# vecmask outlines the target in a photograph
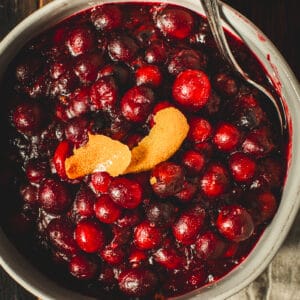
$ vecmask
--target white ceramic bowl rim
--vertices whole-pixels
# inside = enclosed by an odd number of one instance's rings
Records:
[[[298,131],[300,127],[300,91],[299,84],[292,71],[276,48],[262,32],[246,18],[227,5],[223,5],[223,12],[226,18],[245,40],[264,66],[273,82],[277,87],[287,107],[291,133],[290,144],[291,154],[288,173],[281,203],[278,212],[249,256],[240,265],[218,282],[185,295],[180,299],[224,299],[232,295],[248,285],[265,269],[282,244],[292,225],[300,205],[300,180],[299,176],[300,168],[300,140]],[[37,11],[24,20],[8,34],[0,44],[0,78],[9,62],[27,41],[38,34],[74,13],[93,6],[109,2],[131,2],[124,0],[103,0],[99,1],[75,0],[56,0]],[[91,299],[57,285],[38,271],[27,261],[23,257],[8,240],[0,228],[0,263],[9,275],[30,292],[44,300],[51,299],[71,299],[78,300]],[[203,13],[200,1],[188,0],[164,0],[158,1],[144,0],[140,2],[162,2],[173,3]],[[225,27],[231,28],[224,23]]]

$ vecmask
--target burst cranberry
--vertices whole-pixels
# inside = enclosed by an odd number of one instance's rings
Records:
[[[179,39],[184,39],[188,37],[191,33],[194,26],[194,20],[192,15],[187,11],[182,8],[172,7],[167,7],[159,13],[156,19],[156,26],[161,30],[163,34],[169,37]]]
[[[111,39],[108,45],[108,52],[110,56],[113,61],[129,62],[135,58],[138,50],[138,47],[134,40],[130,37],[125,35],[121,36],[119,36],[115,38]]]
[[[31,135],[38,132],[42,127],[44,119],[44,113],[42,108],[38,103],[24,102],[16,107],[13,113],[13,122],[15,126],[18,131],[27,135]]]
[[[185,181],[183,184],[182,189],[175,195],[178,200],[182,202],[188,202],[192,200],[195,195],[197,191],[197,188],[195,184]]]
[[[128,260],[131,265],[135,268],[141,265],[147,259],[147,255],[146,255],[145,251],[140,250],[138,249],[134,248],[130,251]]]
[[[121,25],[122,17],[122,13],[119,7],[115,5],[111,4],[113,5],[102,5],[92,12],[91,16],[91,20],[94,25],[98,30],[102,30],[107,31],[114,30],[120,27]]]
[[[241,206],[237,205],[230,205],[222,208],[218,216],[216,224],[218,229],[220,233],[230,241],[239,242],[243,241],[249,238],[252,234],[254,230],[254,226],[253,221],[250,215],[246,210],[246,209]]]
[[[95,38],[93,33],[90,28],[86,27],[78,27],[76,28],[75,28],[70,31],[66,40],[66,44],[70,52],[73,56],[78,56],[91,51],[94,48],[95,44]]]
[[[171,226],[173,222],[175,219],[176,209],[174,205],[172,203],[168,202],[155,202],[157,203],[152,203],[146,210],[146,216],[148,220],[152,223],[154,223],[159,226]]]
[[[67,139],[68,140],[77,146],[79,146],[83,144],[87,141],[88,137],[87,133],[88,129],[88,121],[84,118],[74,118],[68,122],[65,128],[65,135]]]
[[[213,140],[214,143],[220,151],[230,151],[234,150],[237,146],[239,144],[241,135],[239,130],[233,125],[229,123],[222,123],[222,124],[218,126],[214,135]]]
[[[140,123],[145,121],[149,115],[151,111],[153,105],[154,99],[154,95],[153,91],[149,88],[144,86],[138,86],[140,87],[135,86],[127,91],[123,97],[121,101],[121,108],[123,116],[129,121]]]
[[[186,108],[193,110],[198,110],[205,106],[206,102],[207,103],[211,93],[211,85],[208,77],[203,71],[197,70],[189,70],[189,69],[180,73],[176,78],[173,84],[173,88],[172,90],[173,96],[176,102]]]
[[[37,203],[38,198],[37,187],[36,187],[32,185],[26,185],[28,186],[23,186],[20,190],[20,194],[24,202],[25,202],[31,205],[36,205]]]
[[[45,179],[41,184],[39,190],[39,201],[42,208],[49,213],[58,214],[65,212],[69,207],[71,202],[71,198],[68,191],[66,186],[61,182],[57,180],[53,179]]]
[[[82,250],[88,253],[93,253],[98,251],[103,248],[103,247],[105,243],[105,234],[103,229],[100,225],[100,224],[94,221],[87,220],[83,220],[77,224],[77,226],[75,230],[75,238],[78,245]]]
[[[95,204],[95,208],[94,206],[96,216],[101,222],[106,223],[108,224],[113,223],[120,217],[121,213],[121,208],[114,203],[110,198],[108,195],[103,195],[98,198],[98,199]]]
[[[229,178],[228,173],[224,166],[220,165],[222,164],[215,163],[209,166],[200,180],[200,184],[202,191],[206,196],[211,198],[215,198],[221,195],[227,191],[229,184]]]
[[[189,124],[190,128],[188,136],[189,140],[195,143],[201,143],[205,141],[211,136],[212,130],[211,124],[205,119],[197,117],[190,119]]]
[[[156,88],[160,86],[162,82],[162,75],[160,70],[157,66],[151,65],[147,66],[145,66],[140,68],[137,70],[135,75],[136,77],[136,82],[137,86],[144,85],[148,85],[148,86]]]
[[[238,89],[237,83],[235,79],[229,75],[224,73],[219,73],[214,79],[214,84],[217,90],[218,91],[224,95],[230,97],[237,95]]]
[[[85,88],[84,88],[76,91],[75,92],[70,98],[69,108],[69,112],[71,117],[78,117],[88,112],[89,112],[90,108],[89,99],[90,101],[89,94],[89,90]]]
[[[155,114],[161,110],[169,107],[173,107],[173,105],[168,101],[162,101],[158,103],[157,103],[154,107],[151,115],[150,118],[149,122],[151,127],[153,127],[155,123],[154,118]]]
[[[204,155],[196,151],[192,150],[189,150],[185,152],[182,157],[182,163],[186,170],[187,170],[188,174],[193,176],[199,174],[202,170],[206,162]]]
[[[142,188],[139,183],[133,180],[128,179],[124,177],[118,177],[120,178],[115,178],[112,182],[109,188],[109,194],[111,198],[116,204],[121,206],[121,207],[129,209],[133,209],[135,208],[141,203],[142,199]]]
[[[181,166],[172,162],[162,162],[154,167],[152,171],[150,181],[153,191],[159,196],[163,198],[176,194],[182,187],[184,179],[184,174],[183,170]]]
[[[246,155],[247,154],[237,152],[232,155],[229,160],[229,164],[231,172],[235,181],[240,182],[248,182],[252,179],[255,174],[256,170],[256,163],[253,159]]]
[[[25,169],[26,175],[29,182],[38,184],[39,183],[44,179],[47,173],[47,165],[45,162],[34,160],[32,160],[28,162]]]
[[[85,280],[93,279],[95,277],[98,270],[98,266],[97,263],[83,255],[76,255],[70,260],[69,267],[69,271],[72,275],[78,279]]]
[[[114,81],[111,77],[104,77],[95,82],[92,86],[90,92],[90,96],[91,102],[94,106],[96,110],[103,110],[105,111],[110,109],[113,108],[118,98],[118,90],[116,85]]]
[[[140,224],[135,228],[134,233],[134,242],[137,247],[141,249],[146,250],[157,248],[161,242],[162,237],[162,233],[160,229],[154,225],[147,221],[144,221],[144,222]]]
[[[61,141],[55,151],[53,159],[53,161],[57,174],[63,179],[67,178],[65,167],[65,161],[67,157],[71,155],[72,147],[71,149],[71,144],[67,141]]]
[[[166,268],[170,270],[178,269],[183,266],[183,261],[184,261],[182,257],[178,255],[178,254],[175,250],[171,248],[165,249],[162,248],[155,252],[154,256],[154,260],[161,265]]]
[[[83,185],[79,190],[76,195],[74,203],[74,207],[75,213],[76,213],[83,217],[93,217],[95,213],[94,212],[95,195],[93,193],[90,189]]]
[[[189,245],[192,244],[204,225],[206,215],[204,210],[201,206],[197,205],[189,208],[181,214],[177,220],[174,224],[172,228],[173,234],[177,241],[185,245]]]
[[[158,283],[157,275],[151,271],[146,269],[131,269],[124,271],[120,274],[119,279],[119,287],[122,292],[129,296],[135,297],[139,297],[146,296],[153,293]]]
[[[111,265],[118,265],[123,262],[125,255],[124,251],[120,248],[113,248],[110,246],[108,246],[101,250],[100,255],[103,260],[107,263]]]
[[[91,185],[93,189],[97,192],[103,193],[107,193],[109,188],[109,186],[112,180],[112,177],[106,172],[96,172],[91,175]]]
[[[167,48],[163,41],[158,40],[156,41],[151,43],[151,45],[145,51],[145,61],[149,64],[160,64],[165,62],[167,58]]]

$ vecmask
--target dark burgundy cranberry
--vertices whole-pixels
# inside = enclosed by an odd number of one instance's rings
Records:
[[[106,238],[105,239],[105,234],[104,230],[100,224],[98,222],[90,220],[81,220],[77,225],[75,231],[75,238],[78,245],[82,250],[88,253],[94,253],[98,251],[104,247]]]
[[[206,114],[213,115],[219,112],[220,111],[221,103],[221,99],[219,95],[218,95],[212,90],[211,94],[205,107]]]
[[[222,123],[217,128],[213,138],[213,141],[219,150],[224,151],[232,151],[236,148],[240,141],[241,135],[240,131],[237,128],[237,127],[229,123]]]
[[[51,244],[58,249],[65,252],[69,254],[74,254],[78,251],[78,247],[74,239],[74,230],[70,223],[66,220],[64,219],[56,218],[51,221],[47,227],[47,231]]]
[[[28,185],[21,187],[20,192],[21,198],[22,196],[23,201],[31,205],[36,205],[38,200],[38,191],[36,186],[31,185]]]
[[[240,182],[249,182],[254,176],[256,172],[257,167],[256,166],[256,162],[246,154],[238,152],[236,152],[230,157],[229,162],[229,166],[233,177],[235,181]]]
[[[236,95],[238,91],[238,86],[236,81],[233,77],[228,74],[224,73],[219,73],[221,74],[217,74],[214,79],[214,85],[217,91],[228,97],[232,97]]]
[[[71,30],[68,34],[68,36],[66,40],[66,44],[70,52],[73,56],[78,56],[83,54],[89,52],[94,49],[95,45],[95,38],[94,34],[90,28],[82,26],[83,27],[78,27]]]
[[[109,190],[109,194],[111,198],[116,204],[121,206],[121,207],[129,209],[133,209],[135,208],[141,203],[142,199],[142,188],[139,183],[133,180],[125,178],[126,177],[118,177],[120,178],[115,178],[110,185]]]
[[[183,184],[182,189],[175,195],[178,200],[183,203],[191,201],[195,195],[197,191],[197,187],[195,184],[185,181]]]
[[[109,113],[109,117],[111,121],[110,126],[108,133],[112,139],[120,140],[120,141],[124,140],[130,130],[132,125],[130,124],[128,120],[126,120],[122,113],[119,109],[114,109],[116,110],[111,110],[107,113]]]
[[[30,183],[34,183],[38,184],[39,183],[45,178],[47,173],[48,173],[47,163],[37,160],[32,160],[27,163],[25,170],[27,178]]]
[[[41,206],[46,212],[55,214],[59,214],[65,212],[71,204],[71,198],[69,192],[64,184],[58,180],[54,179],[45,179],[41,184],[39,190],[39,202]]]
[[[178,254],[175,249],[171,248],[165,248],[167,249],[162,248],[160,249],[154,253],[154,260],[159,264],[165,268],[171,270],[180,269],[183,265],[184,261],[183,257]]]
[[[94,25],[98,30],[109,31],[114,30],[120,27],[121,27],[122,17],[122,13],[119,7],[115,5],[111,4],[112,5],[102,5],[98,7],[92,12],[91,16],[91,20]]]
[[[54,166],[58,175],[63,179],[66,179],[67,177],[65,167],[65,162],[66,158],[70,156],[72,152],[72,147],[69,141],[63,140],[65,141],[60,142],[57,147],[54,154],[53,159]]]
[[[134,134],[133,134],[127,137],[125,144],[126,142],[126,145],[130,148],[128,149],[132,149],[137,146],[142,139],[143,139],[143,135],[139,134],[140,133],[136,133]]]
[[[90,108],[90,104],[89,103],[90,99],[89,95],[89,91],[86,87],[81,89],[77,90],[70,96],[69,103],[68,111],[70,115],[70,117],[77,117],[81,116],[86,113],[89,112]]]
[[[205,165],[206,161],[205,156],[202,154],[196,151],[192,150],[189,150],[185,152],[182,157],[182,164],[185,168],[188,174],[192,176],[194,176],[200,173]]]
[[[151,111],[154,101],[154,95],[153,91],[149,88],[144,86],[135,86],[127,91],[124,95],[121,101],[121,108],[123,116],[129,121],[134,122],[140,123],[145,121],[149,115]]]
[[[98,281],[102,284],[103,284],[108,287],[113,288],[117,282],[115,278],[114,270],[111,266],[107,265],[102,265],[101,268],[98,278]]]
[[[269,186],[272,188],[281,188],[282,184],[283,174],[283,170],[282,162],[277,159],[273,158],[267,158],[259,162],[258,166],[259,170],[258,175],[259,180],[262,181],[262,188]]]
[[[110,246],[106,246],[105,248],[101,250],[100,255],[101,257],[107,264],[112,265],[118,265],[122,263],[125,257],[125,251],[120,248],[114,248]]]
[[[137,86],[144,85],[148,85],[148,86],[156,88],[160,86],[162,82],[162,75],[160,70],[157,66],[153,65],[148,65],[150,66],[145,66],[138,69],[135,74],[136,78],[136,82]]]
[[[241,206],[237,205],[230,205],[222,208],[218,216],[217,220],[216,225],[220,233],[230,241],[239,242],[243,241],[249,238],[252,234],[254,230],[254,226],[253,221],[250,215],[246,210],[246,209]]]
[[[207,278],[207,273],[206,268],[205,266],[201,264],[191,268],[187,273],[187,290],[192,290],[204,285],[205,282]]]
[[[260,216],[260,222],[264,222],[271,219],[275,214],[277,209],[277,201],[275,196],[272,192],[266,191],[258,194],[257,199],[257,211]]]
[[[184,181],[184,174],[183,170],[181,166],[175,163],[171,162],[162,162],[154,167],[151,174],[150,182],[153,190],[158,196],[163,198],[174,195],[181,189]]]
[[[101,195],[97,200],[94,207],[95,213],[98,220],[104,223],[111,224],[109,223],[113,223],[120,217],[122,209],[114,203],[108,195]]]
[[[130,223],[129,227],[119,227],[118,225],[112,226],[112,229],[113,237],[110,243],[110,246],[114,248],[124,246],[132,240],[132,226]],[[123,225],[122,223],[121,226]]]
[[[197,205],[189,208],[181,214],[177,220],[174,224],[172,228],[173,234],[177,241],[185,245],[189,245],[194,243],[196,237],[200,232],[203,227],[205,220],[206,214],[204,209],[201,206]]]
[[[112,180],[112,177],[106,172],[96,172],[91,175],[91,186],[96,192],[103,193],[107,193],[109,188],[109,186]]]
[[[129,75],[129,70],[124,66],[117,64],[107,64],[109,65],[105,65],[98,73],[98,78],[106,77],[108,76],[112,76],[119,85],[120,86],[124,86],[128,83],[130,74]]]
[[[68,71],[63,74],[56,80],[51,83],[50,90],[50,96],[53,98],[63,95],[67,95],[71,93],[77,86],[78,84],[78,80],[76,76],[73,72],[69,71]]]
[[[115,104],[118,98],[118,89],[116,85],[114,80],[110,77],[104,77],[95,82],[92,86],[90,92],[90,97],[92,105],[94,106],[96,110],[101,110],[106,111],[114,107]]]
[[[88,139],[88,134],[87,136],[88,130],[88,125],[89,125],[88,121],[84,118],[74,118],[68,122],[65,128],[65,135],[67,139],[68,140],[77,146],[83,145]]]
[[[61,61],[56,61],[52,63],[54,64],[49,65],[51,66],[50,67],[49,73],[51,78],[55,80],[59,79],[59,77],[69,70],[69,68],[66,64]]]
[[[171,74],[176,76],[183,71],[187,69],[194,69],[198,70],[206,68],[207,60],[206,56],[203,54],[194,50],[190,49],[183,49],[185,50],[178,51],[173,55],[168,65],[168,72]]]
[[[211,135],[212,131],[212,127],[210,123],[205,119],[197,117],[193,117],[189,122],[190,129],[189,132],[188,136],[189,140],[195,143],[201,143],[207,140]]]
[[[146,269],[142,269],[136,268],[138,269],[130,269],[122,272],[119,277],[119,287],[122,292],[129,296],[138,297],[146,296],[154,292],[156,287],[158,283],[157,275],[151,271]]]
[[[42,66],[42,63],[41,58],[35,55],[31,55],[33,56],[28,56],[23,59],[16,67],[16,77],[19,82],[23,84],[25,84],[31,81],[40,70]]]
[[[139,212],[137,211],[126,211],[124,214],[118,221],[119,226],[124,227],[131,227],[135,226],[141,222],[141,218],[142,218]]]
[[[221,195],[227,191],[229,184],[229,178],[228,173],[224,166],[220,164],[216,163],[212,163],[208,168],[203,175],[200,180],[200,184],[202,192],[208,197],[211,198],[215,198]]]
[[[178,39],[184,39],[188,37],[191,33],[194,26],[194,20],[192,15],[187,11],[182,8],[176,7],[166,7],[157,15],[156,20],[156,25],[162,32],[165,36]]]
[[[209,158],[213,156],[214,152],[214,147],[212,143],[208,141],[205,142],[197,143],[193,145],[194,150],[195,150],[200,153],[204,155],[205,155],[206,158]]]
[[[31,99],[38,99],[48,97],[50,88],[51,87],[51,83],[49,79],[46,75],[47,74],[43,74],[35,79],[32,85],[33,86],[26,87],[25,90]]]
[[[146,261],[147,257],[146,252],[141,250],[134,248],[132,249],[131,249],[129,254],[128,256],[128,260],[132,267],[136,268],[142,264],[142,263]]]
[[[205,260],[216,259],[220,257],[225,253],[226,247],[226,243],[219,238],[216,234],[211,231],[208,231],[198,237],[195,243],[195,251],[198,257]]]
[[[154,223],[159,226],[171,226],[175,219],[176,213],[176,208],[172,203],[168,202],[155,202],[157,203],[152,203],[146,210],[146,216],[148,220],[152,223]]]
[[[15,126],[18,131],[27,135],[31,135],[38,132],[38,131],[42,129],[43,124],[44,120],[44,112],[42,108],[38,103],[28,102],[24,102],[16,107],[13,113],[13,122]]]
[[[73,205],[75,213],[76,213],[83,217],[88,217],[86,218],[93,217],[95,214],[94,210],[94,206],[96,199],[96,198],[94,194],[88,187],[84,186],[82,186],[79,190],[76,195],[75,200]]]
[[[162,233],[160,228],[155,226],[155,225],[147,221],[144,221],[144,222],[140,224],[135,228],[134,233],[134,242],[137,247],[141,249],[146,250],[157,248],[160,244],[162,239]]]
[[[157,64],[162,64],[166,61],[167,57],[167,47],[163,41],[159,40],[152,42],[150,46],[145,50],[145,58],[144,56],[145,61],[149,64],[154,64],[159,65]]]
[[[147,24],[143,24],[140,26],[134,31],[134,35],[141,46],[146,46],[153,41],[157,40],[158,38],[158,33],[156,28],[150,23],[151,24],[145,23]]]
[[[193,110],[198,110],[205,106],[209,99],[211,92],[211,86],[210,81],[207,75],[203,71],[199,70],[192,70],[188,69],[178,74],[173,84],[172,93],[174,98],[177,103],[188,109]]]
[[[69,267],[69,272],[75,277],[81,280],[87,280],[92,279],[97,276],[96,275],[98,270],[98,266],[97,263],[85,256],[80,254],[75,256],[70,260]]]
[[[134,40],[131,37],[124,35],[111,39],[108,45],[108,52],[110,56],[113,61],[119,61],[127,63],[134,59],[138,50],[138,47]]]

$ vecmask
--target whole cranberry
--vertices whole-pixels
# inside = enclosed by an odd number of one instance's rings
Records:
[[[171,196],[176,194],[182,187],[184,180],[184,172],[181,166],[175,163],[166,161],[159,164],[155,166],[151,173],[150,182],[153,190],[158,196],[163,198]]]
[[[98,7],[92,12],[91,16],[91,20],[94,25],[98,31],[99,30],[108,31],[117,29],[121,26],[122,18],[122,13],[119,7],[113,4],[109,5],[102,5]]]
[[[84,118],[78,117],[80,118],[75,118],[69,121],[66,126],[65,129],[65,135],[67,140],[68,140],[76,146],[80,146],[84,144],[88,139],[88,134],[87,136],[88,131],[88,127],[89,123],[86,118]]]
[[[27,178],[30,183],[34,183],[38,184],[39,183],[45,178],[48,171],[47,168],[47,163],[39,160],[30,160],[27,164],[25,169],[26,175]]]
[[[110,246],[106,246],[105,248],[100,251],[100,256],[104,261],[110,265],[118,265],[122,263],[125,257],[125,252],[120,248],[114,248]]]
[[[78,117],[83,115],[90,111],[90,104],[89,102],[90,100],[89,93],[89,89],[85,88],[84,88],[76,90],[71,96],[70,95],[68,111],[71,117]]]
[[[218,92],[219,92],[226,96],[231,97],[235,96],[237,94],[238,90],[238,86],[236,81],[233,77],[228,74],[224,73],[219,73],[221,74],[217,74],[214,79],[214,85]]]
[[[70,142],[65,140],[61,142],[60,142],[57,147],[54,154],[53,159],[54,166],[58,175],[63,179],[66,179],[67,177],[65,167],[65,162],[66,158],[70,156],[72,152],[72,147]]]
[[[246,209],[241,206],[237,205],[230,205],[222,208],[218,216],[216,223],[217,228],[221,234],[229,240],[236,242],[240,242],[245,240],[249,238],[252,234],[254,230],[254,226],[253,221],[250,215],[246,210]]]
[[[83,280],[87,280],[92,279],[97,276],[96,275],[98,270],[98,266],[97,263],[85,256],[80,254],[73,257],[71,259],[69,263],[69,271],[72,275],[78,279]]]
[[[92,187],[94,191],[101,193],[106,193],[108,192],[109,186],[112,180],[112,177],[106,172],[96,172],[91,175],[91,187]]]
[[[184,39],[188,37],[191,33],[194,26],[194,21],[193,17],[190,12],[187,11],[182,8],[176,7],[166,7],[157,15],[156,20],[156,25],[162,32],[165,36],[177,39]]]
[[[175,249],[169,248],[160,248],[159,250],[154,253],[154,260],[159,264],[165,268],[171,270],[180,269],[183,265],[184,261],[183,257],[182,257],[177,253]]]
[[[155,64],[157,65],[165,62],[167,58],[167,47],[163,41],[161,40],[157,40],[153,42],[152,42],[150,46],[145,50],[145,58],[144,56],[145,61],[149,64]]]
[[[109,194],[112,200],[118,205],[124,208],[130,209],[134,209],[135,208],[141,203],[142,199],[143,190],[139,183],[133,180],[125,178],[126,177],[118,177],[120,178],[115,178],[110,185],[109,190]]]
[[[90,97],[92,105],[94,106],[96,110],[101,110],[106,111],[114,107],[118,98],[118,90],[114,80],[110,77],[104,77],[95,82],[92,86],[90,90]]]
[[[154,101],[154,95],[153,91],[149,88],[145,86],[135,86],[127,91],[124,95],[121,100],[121,110],[123,115],[128,121],[140,123],[145,121],[149,115],[151,111]]]
[[[80,189],[78,191],[76,195],[75,200],[73,205],[75,213],[79,214],[82,217],[88,217],[86,218],[93,217],[95,214],[94,210],[94,206],[96,199],[96,198],[93,192],[87,187],[83,185],[82,185]]]
[[[241,138],[241,134],[237,127],[229,123],[222,123],[217,128],[213,138],[213,141],[217,148],[222,151],[232,151],[237,147],[239,143]]]
[[[181,214],[177,220],[174,224],[172,228],[173,234],[177,241],[185,245],[189,245],[193,243],[201,230],[205,222],[206,213],[204,209],[200,205],[196,205],[189,208]]]
[[[94,207],[95,213],[98,220],[104,223],[111,224],[109,223],[114,223],[120,216],[122,211],[120,207],[115,204],[116,203],[112,201],[108,195],[101,195],[97,200]]]
[[[200,173],[205,165],[206,161],[205,156],[202,154],[196,151],[192,150],[185,151],[182,157],[182,164],[185,168],[187,172],[190,176],[194,176]]]
[[[110,56],[113,61],[119,61],[127,63],[134,59],[138,50],[138,47],[135,41],[130,37],[126,35],[122,35],[111,39],[108,45],[108,52]]]
[[[159,227],[156,227],[154,224],[147,221],[144,221],[144,222],[140,224],[135,228],[134,233],[134,242],[137,247],[143,250],[147,250],[156,248],[160,245],[162,238],[162,233]]]
[[[211,136],[212,132],[212,127],[210,123],[206,119],[198,117],[195,117],[189,120],[189,122],[190,130],[189,128],[188,139],[191,141],[195,143],[201,143],[207,140]]]
[[[21,198],[22,196],[23,201],[31,205],[36,205],[38,200],[38,190],[36,186],[31,185],[28,185],[21,187],[20,192]]]
[[[105,234],[104,230],[101,226],[100,224],[95,221],[89,220],[81,220],[77,225],[75,231],[75,238],[78,245],[82,250],[88,253],[94,253],[98,251],[104,247],[105,243]]]
[[[208,197],[211,198],[215,198],[221,195],[227,191],[229,184],[229,176],[227,171],[225,167],[222,165],[218,163],[214,163],[209,166],[200,179],[200,184],[202,192]]]
[[[215,233],[211,231],[208,231],[198,237],[195,243],[195,251],[198,257],[205,260],[216,259],[220,257],[225,253],[226,247],[226,243],[218,237]]]
[[[158,226],[171,226],[175,219],[176,213],[176,208],[172,203],[168,202],[157,202],[150,204],[150,205],[146,210],[146,216],[148,220],[152,223],[156,224]]]
[[[235,181],[240,182],[249,182],[254,176],[256,172],[257,167],[256,166],[256,162],[246,154],[238,152],[237,152],[232,155],[231,156],[229,160],[229,166],[233,177]]]
[[[185,203],[191,201],[195,195],[197,191],[197,187],[195,184],[185,181],[183,184],[182,189],[175,195],[177,199],[181,202]]]
[[[150,271],[151,270],[136,268],[138,269],[131,269],[123,271],[120,275],[118,280],[119,282],[119,287],[122,292],[129,296],[135,297],[139,297],[146,296],[154,292],[156,287],[158,283],[157,275]]]
[[[45,179],[41,184],[39,190],[39,194],[38,198],[41,206],[46,212],[55,214],[59,214],[65,212],[71,204],[71,198],[69,192],[67,188],[63,183],[58,180],[54,179]]]
[[[94,34],[91,29],[87,27],[81,26],[82,27],[77,27],[72,29],[68,34],[66,41],[66,44],[72,56],[78,56],[91,51],[95,46],[95,38]]]
[[[23,60],[17,64],[15,71],[16,69],[16,77],[19,82],[23,84],[29,83],[36,75],[40,70],[42,66],[42,62],[41,58],[36,55],[32,55],[30,56],[26,56],[26,57],[22,59]]]
[[[18,105],[13,112],[13,116],[12,117],[14,125],[18,131],[22,133],[27,135],[31,135],[38,132],[38,131],[42,129],[43,124],[44,120],[44,112],[42,108],[38,103],[29,102],[25,102],[23,103]]]
[[[146,252],[139,249],[134,248],[132,249],[131,249],[129,254],[128,256],[128,260],[130,264],[131,264],[133,268],[135,268],[139,266],[144,262],[146,261],[147,257]]]
[[[156,88],[160,86],[162,82],[162,75],[160,70],[157,66],[153,65],[148,65],[150,66],[145,66],[138,69],[135,74],[136,78],[136,82],[137,86],[143,85],[147,85],[151,87]]]

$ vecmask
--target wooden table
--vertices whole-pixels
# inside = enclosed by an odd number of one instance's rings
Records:
[[[274,43],[286,59],[295,73],[298,79],[300,79],[300,45],[299,41],[300,33],[300,4],[299,0],[227,0],[226,2],[241,12],[256,24]],[[235,296],[230,300],[240,300],[247,299],[258,300],[262,299],[279,300],[296,300],[300,299],[300,213],[288,237],[283,246],[269,267],[255,282]],[[0,0],[0,39],[12,28],[25,17],[37,9],[51,0]],[[27,292],[6,275],[4,271],[0,270],[0,300],[32,300],[36,298]]]

